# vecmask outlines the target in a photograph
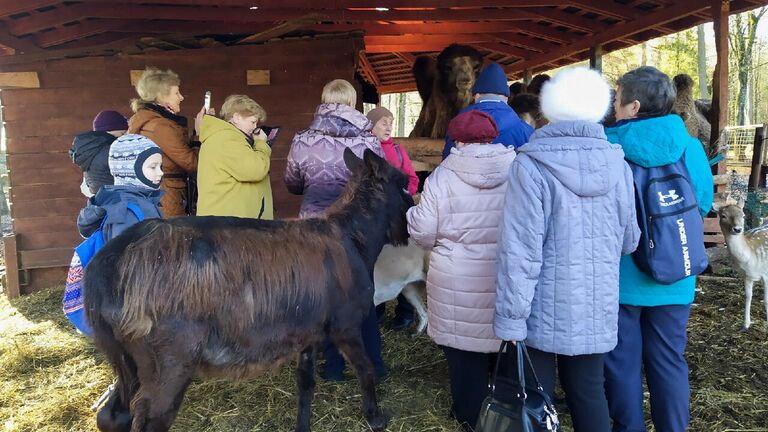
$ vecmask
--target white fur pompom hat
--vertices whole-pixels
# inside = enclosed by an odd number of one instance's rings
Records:
[[[598,122],[603,119],[608,111],[611,102],[610,87],[600,73],[594,70],[583,67],[576,67],[563,70],[544,84],[540,96],[541,113],[552,122],[565,121],[577,121]]]

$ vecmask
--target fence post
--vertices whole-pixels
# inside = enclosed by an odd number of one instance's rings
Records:
[[[768,124],[764,124],[763,126],[757,128],[755,132],[755,137],[753,145],[753,154],[750,174],[748,182],[748,191],[752,191],[758,188],[761,182],[761,168],[764,162],[763,158],[764,152],[764,145],[768,129]]]

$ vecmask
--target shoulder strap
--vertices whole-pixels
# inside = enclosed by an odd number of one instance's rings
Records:
[[[398,168],[402,169],[404,164],[404,159],[401,152],[399,145],[397,143],[393,143],[394,147],[396,151],[400,162],[400,167]]]
[[[142,211],[136,203],[132,202],[128,202],[127,205],[128,210],[129,210],[134,214],[138,221],[143,221],[145,217],[144,216]]]

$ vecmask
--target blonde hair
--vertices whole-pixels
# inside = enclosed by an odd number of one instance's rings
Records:
[[[180,85],[180,78],[176,73],[169,69],[164,71],[154,67],[147,67],[137,82],[135,88],[139,98],[131,100],[131,107],[135,113],[142,104],[152,103],[156,102],[158,96],[169,94],[171,87]]]
[[[223,119],[227,121],[230,121],[235,113],[237,113],[244,117],[255,116],[259,119],[259,123],[265,121],[267,116],[266,112],[256,101],[245,95],[230,95],[225,100],[221,108],[220,114]]]
[[[357,100],[357,93],[353,86],[348,81],[341,79],[336,79],[331,81],[324,86],[322,93],[321,102],[324,103],[330,103],[345,104],[354,108]]]

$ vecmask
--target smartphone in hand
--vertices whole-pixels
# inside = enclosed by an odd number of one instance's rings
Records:
[[[271,147],[274,143],[279,133],[281,128],[278,126],[274,127],[266,126],[261,126],[261,130],[267,135],[267,139],[266,140],[268,145]]]
[[[210,111],[211,103],[211,93],[210,91],[206,91],[205,93],[204,100],[204,104],[205,112],[208,113],[209,109]]]

